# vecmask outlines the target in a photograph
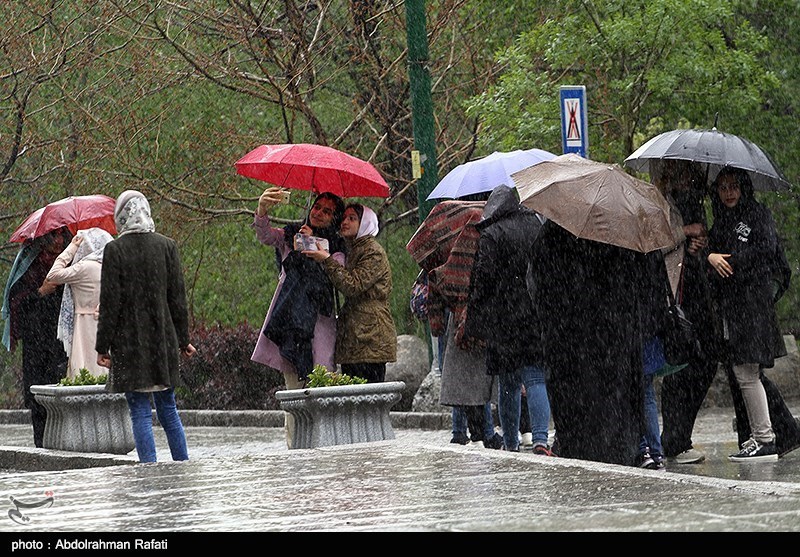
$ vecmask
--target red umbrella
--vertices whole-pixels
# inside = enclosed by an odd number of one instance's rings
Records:
[[[87,195],[85,196],[71,196],[49,204],[37,210],[27,217],[11,236],[9,241],[21,243],[36,238],[63,227],[67,227],[73,235],[79,230],[97,227],[104,229],[113,235],[117,234],[114,217],[115,199],[104,195]]]
[[[247,154],[235,163],[237,173],[244,176],[261,180],[277,186],[310,191],[317,193],[330,192],[342,197],[389,197],[390,193],[388,185],[374,166],[366,161],[327,146],[312,144],[283,144],[281,145],[262,145]]]

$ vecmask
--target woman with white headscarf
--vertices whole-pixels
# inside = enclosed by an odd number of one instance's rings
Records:
[[[369,383],[385,381],[386,362],[396,362],[397,335],[390,308],[390,296],[392,288],[391,270],[386,252],[375,237],[379,233],[378,218],[373,210],[361,204],[351,203],[345,208],[343,221],[340,226],[340,234],[345,240],[347,247],[346,262],[344,266],[323,250],[311,250],[302,252],[322,264],[332,283],[345,297],[345,302],[338,317],[335,356],[336,363],[341,365],[342,373],[367,379]]]
[[[179,372],[179,354],[189,358],[196,352],[189,340],[188,313],[183,274],[177,244],[173,239],[156,233],[148,201],[139,191],[127,190],[117,198],[114,217],[119,237],[106,246],[103,261],[96,347],[98,364],[110,369],[106,389],[111,392],[124,392],[131,416],[135,445],[140,462],[156,462],[156,450],[152,426],[151,398],[154,404],[159,422],[164,430],[173,460],[189,460],[184,429],[176,408],[174,388],[181,384]]]
[[[57,338],[62,341],[65,351],[69,358],[67,377],[75,378],[83,367],[95,376],[106,374],[107,370],[97,364],[97,355],[95,348],[97,325],[97,309],[99,304],[101,272],[104,248],[114,238],[107,232],[99,227],[79,231],[67,247],[56,259],[47,276],[47,280],[57,284],[65,284],[62,298],[57,331]]]

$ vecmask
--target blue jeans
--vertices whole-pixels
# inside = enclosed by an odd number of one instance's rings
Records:
[[[156,449],[152,426],[151,394],[155,405],[158,420],[165,432],[173,460],[177,461],[188,460],[188,452],[185,434],[176,406],[173,388],[150,393],[142,392],[125,392],[130,413],[135,444],[140,462],[156,462]]]
[[[640,444],[640,452],[643,453],[646,448],[649,448],[650,456],[663,458],[663,450],[661,442],[659,420],[659,416],[653,380],[654,375],[644,374],[644,407],[645,433]]]
[[[521,388],[525,385],[533,444],[548,445],[548,432],[550,417],[550,406],[546,388],[544,371],[540,366],[528,365],[511,372],[500,374],[499,379],[498,407],[501,427],[503,431],[504,444],[507,450],[513,450],[518,449],[521,405]]]
[[[467,434],[467,416],[463,406],[452,406],[452,432],[454,435],[459,432]],[[487,402],[484,406],[484,441],[489,439],[495,434],[494,425],[491,407],[491,403]]]

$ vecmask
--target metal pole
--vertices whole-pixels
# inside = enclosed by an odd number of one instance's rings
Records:
[[[409,73],[412,108],[412,120],[415,150],[420,152],[422,174],[418,181],[418,207],[419,221],[422,222],[436,202],[425,200],[438,182],[438,174],[434,127],[433,108],[431,94],[431,82],[428,66],[428,46],[424,0],[406,0],[406,17]]]
[[[428,67],[428,46],[424,0],[405,0],[409,74],[412,110],[412,120],[414,140],[414,150],[419,151],[420,156],[421,176],[417,179],[418,205],[418,217],[420,223],[426,218],[435,203],[426,199],[438,181],[438,173],[435,141],[433,111],[431,93],[431,82]],[[430,328],[426,321],[425,326],[430,363],[434,357],[433,344],[434,340],[430,333]]]

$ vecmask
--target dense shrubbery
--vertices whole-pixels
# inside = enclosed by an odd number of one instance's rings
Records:
[[[181,374],[185,385],[176,389],[178,407],[183,409],[236,410],[271,410],[280,409],[273,393],[283,388],[283,375],[250,360],[260,330],[246,324],[241,324],[235,327],[207,326],[196,326],[192,331],[190,337],[198,352],[190,359],[181,359]]]

